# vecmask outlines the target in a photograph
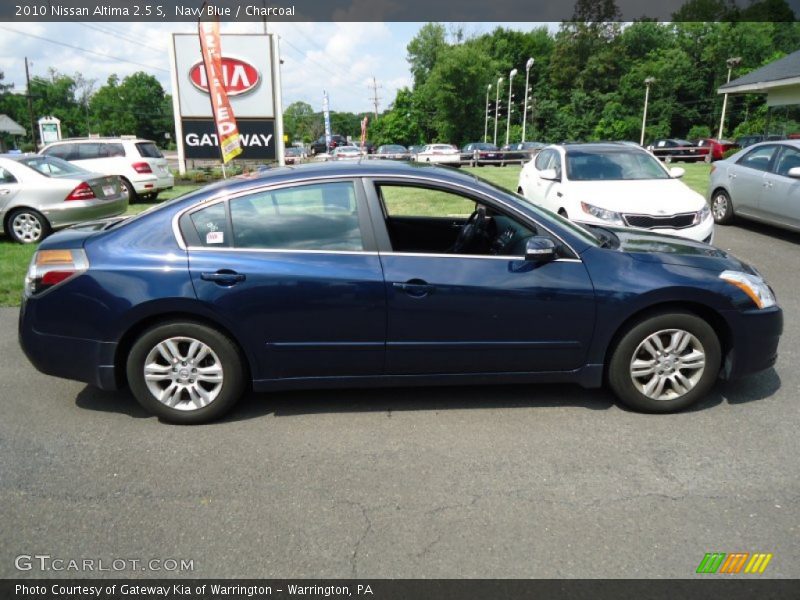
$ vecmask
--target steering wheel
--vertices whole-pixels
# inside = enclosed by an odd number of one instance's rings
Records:
[[[488,221],[486,217],[486,208],[480,205],[470,216],[466,223],[462,227],[452,249],[452,253],[458,254],[463,253],[469,249],[477,239],[484,237],[488,226]]]

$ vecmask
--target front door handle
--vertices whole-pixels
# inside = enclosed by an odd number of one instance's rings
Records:
[[[223,286],[232,286],[245,280],[246,276],[231,270],[226,269],[222,269],[212,273],[208,272],[201,273],[200,276],[202,280],[213,282]]]
[[[396,282],[393,283],[393,287],[403,291],[408,295],[415,298],[421,298],[427,296],[435,291],[435,286],[429,284],[423,280],[419,279],[412,279],[404,283]]]
[[[11,191],[10,189],[0,189],[0,195],[8,195],[12,192]]]

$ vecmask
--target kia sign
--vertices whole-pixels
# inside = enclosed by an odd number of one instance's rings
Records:
[[[222,65],[223,85],[229,97],[246,93],[255,89],[259,82],[260,76],[259,72],[255,66],[243,60],[226,56],[222,56]],[[208,83],[202,59],[191,68],[189,75],[190,79],[196,88],[203,92],[208,93]]]
[[[241,135],[243,153],[235,159],[276,160],[281,163],[283,158],[283,129],[280,88],[279,51],[278,41],[274,36],[266,34],[221,34],[220,41],[222,84],[226,92]],[[219,160],[220,151],[213,126],[213,115],[206,74],[202,60],[200,41],[197,34],[173,34],[170,47],[172,72],[172,93],[181,173],[185,172],[185,160]]]
[[[237,118],[274,118],[272,54],[268,36],[261,34],[222,34],[221,39],[221,51],[223,58],[223,74],[224,84],[229,95],[232,109]],[[184,118],[208,118],[213,116],[204,73],[199,39],[196,34],[173,34],[175,58],[174,73],[180,115]]]

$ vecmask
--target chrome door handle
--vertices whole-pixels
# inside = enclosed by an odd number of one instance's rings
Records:
[[[10,189],[0,189],[0,195],[8,195],[12,192],[11,191]]]

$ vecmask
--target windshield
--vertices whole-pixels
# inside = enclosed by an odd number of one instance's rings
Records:
[[[89,172],[68,162],[58,158],[50,156],[33,156],[31,157],[19,159],[19,162],[43,175],[50,177],[67,177],[73,175],[79,175],[84,176]]]
[[[661,165],[659,161],[648,153],[619,148],[604,150],[569,150],[566,154],[567,178],[574,181],[669,179],[669,174]]]

